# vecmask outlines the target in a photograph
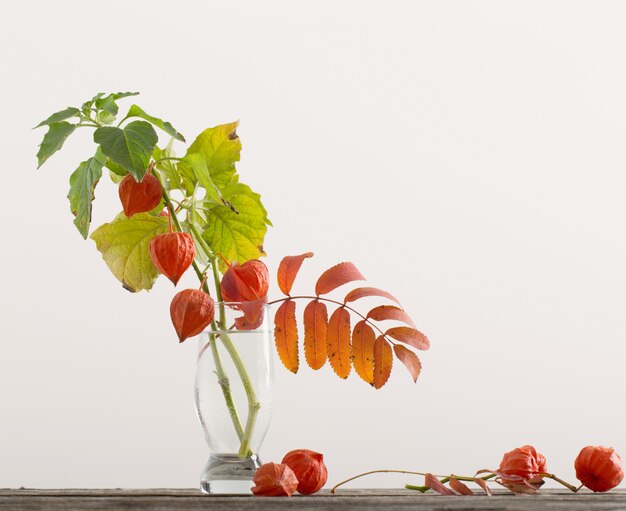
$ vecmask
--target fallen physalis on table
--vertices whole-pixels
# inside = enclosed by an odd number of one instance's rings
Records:
[[[280,465],[272,462],[263,464],[256,472],[253,481],[255,485],[251,490],[255,496],[290,496],[296,491],[303,495],[315,493],[323,487],[327,480],[328,473],[321,454],[307,449],[298,449],[290,452],[285,455]]]
[[[573,492],[578,492],[583,486],[595,492],[605,492],[619,485],[624,476],[621,458],[613,448],[601,446],[587,446],[581,450],[574,463],[576,476],[582,484],[577,487],[548,472],[546,458],[532,446],[526,445],[505,453],[498,469],[494,470],[481,469],[473,476],[461,476],[452,474],[445,476],[421,472],[398,470],[374,470],[354,476],[335,485],[331,490],[334,494],[338,487],[363,476],[376,473],[404,473],[424,476],[424,485],[420,486],[406,484],[405,488],[415,490],[423,493],[430,490],[446,496],[467,495],[474,495],[474,491],[463,482],[473,482],[491,497],[491,491],[486,482],[492,480],[516,494],[536,494],[546,479],[552,479]]]

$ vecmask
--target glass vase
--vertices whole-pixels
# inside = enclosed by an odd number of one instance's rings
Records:
[[[272,332],[269,321],[268,306],[262,303],[249,302],[245,303],[215,303],[216,319],[209,329],[199,336],[199,351],[195,387],[195,400],[196,408],[210,451],[210,455],[201,475],[201,491],[208,494],[250,494],[255,471],[261,464],[258,453],[270,423],[273,397]]]

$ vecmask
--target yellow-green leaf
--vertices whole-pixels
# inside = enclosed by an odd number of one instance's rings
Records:
[[[216,255],[220,255],[230,262],[237,261],[241,264],[248,260],[257,258],[264,255],[263,244],[268,224],[267,213],[260,200],[260,195],[255,193],[246,185],[239,183],[236,175],[232,182],[224,189],[222,194],[224,198],[232,207],[224,205],[218,205],[210,209],[207,226],[203,234],[204,238]],[[225,264],[220,260],[220,270],[225,271]]]
[[[236,171],[234,163],[240,160],[241,142],[236,132],[238,122],[234,122],[206,129],[198,136],[188,149],[187,154],[200,153],[205,157],[212,182],[221,190],[229,184]]]
[[[151,289],[159,273],[151,259],[149,251],[150,242],[156,235],[168,232],[168,221],[166,217],[154,216],[148,213],[134,214],[130,219],[121,214],[110,223],[104,224],[94,231],[91,236],[107,265],[116,278],[122,282],[123,287],[132,292]]]
[[[206,197],[211,200],[217,203],[221,203],[221,196],[219,191],[216,187],[212,180],[205,156],[201,153],[189,153],[177,164],[178,171],[183,178],[192,183],[196,182],[206,190]]]

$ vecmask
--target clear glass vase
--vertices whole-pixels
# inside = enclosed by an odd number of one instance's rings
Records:
[[[195,390],[196,409],[210,450],[210,457],[201,474],[201,491],[208,494],[250,494],[254,473],[261,464],[258,453],[269,426],[273,399],[272,330],[270,326],[267,305],[260,303],[216,303],[216,320],[210,329],[200,335]]]

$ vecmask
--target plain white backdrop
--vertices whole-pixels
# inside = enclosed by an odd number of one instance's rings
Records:
[[[624,398],[626,342],[626,72],[624,67],[626,3],[614,1],[269,1],[213,2],[23,0],[4,5],[0,35],[2,118],[2,231],[0,257],[0,487],[195,487],[208,454],[191,400],[196,344],[178,345],[167,313],[173,289],[163,278],[150,293],[131,295],[112,277],[91,241],[84,242],[73,226],[66,196],[69,175],[94,149],[88,132],[76,135],[37,172],[35,154],[43,131],[29,130],[50,113],[80,102],[99,91],[139,90],[138,104],[171,122],[191,140],[205,127],[238,119],[244,149],[239,167],[242,179],[261,193],[274,225],[266,237],[267,263],[274,272],[282,255],[314,251],[295,287],[307,292],[324,269],[341,260],[352,260],[373,284],[395,293],[433,344],[416,385],[399,364],[388,385],[377,392],[353,376],[341,382],[328,367],[316,373],[305,367],[295,376],[276,365],[276,414],[262,451],[263,459],[279,461],[287,450],[304,447],[325,453],[332,483],[365,469],[392,468],[462,473],[497,466],[504,451],[529,442],[547,457],[550,470],[573,480],[573,459],[584,444],[609,444],[626,455]],[[96,194],[94,226],[110,220],[120,209],[114,186],[104,179]],[[400,486],[412,478],[387,475],[362,480],[358,486]]]

